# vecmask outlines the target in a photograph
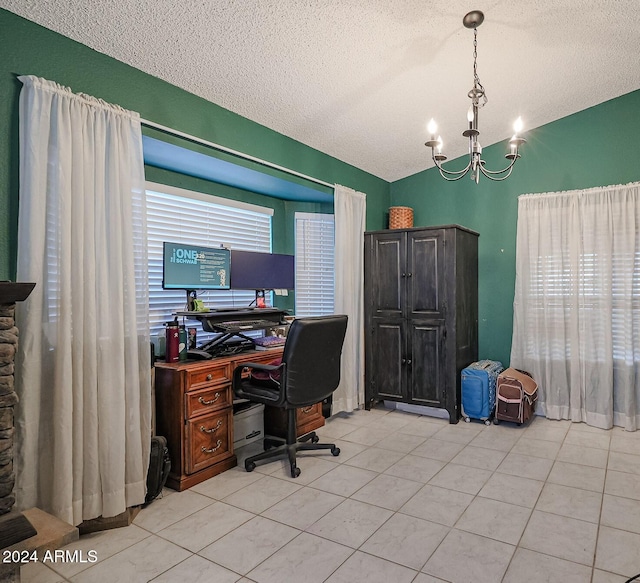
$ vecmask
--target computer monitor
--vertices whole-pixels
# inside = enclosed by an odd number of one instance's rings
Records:
[[[235,289],[256,290],[256,303],[258,307],[264,307],[264,300],[265,290],[284,289],[295,289],[295,261],[293,255],[277,254],[231,250],[231,287]]]
[[[187,293],[188,310],[192,310],[196,296],[197,290],[222,290],[231,289],[230,276],[231,254],[229,249],[223,248],[213,248],[169,242],[163,242],[163,278],[162,285],[163,289],[184,289]]]

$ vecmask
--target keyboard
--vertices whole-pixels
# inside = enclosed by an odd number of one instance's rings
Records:
[[[214,328],[229,332],[236,332],[246,330],[257,330],[277,327],[281,325],[277,322],[266,320],[239,320],[237,321],[229,321],[212,323],[211,326]]]
[[[261,347],[266,348],[274,348],[283,346],[286,342],[286,338],[282,337],[274,336],[266,336],[262,337],[253,339],[254,342],[257,348]]]

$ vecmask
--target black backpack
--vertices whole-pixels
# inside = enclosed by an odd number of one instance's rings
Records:
[[[166,481],[171,468],[171,463],[166,438],[161,436],[156,436],[151,439],[150,461],[147,478],[147,493],[145,499],[144,508],[148,505],[161,493]]]

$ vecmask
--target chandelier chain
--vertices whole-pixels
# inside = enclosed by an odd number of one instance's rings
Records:
[[[485,90],[479,78],[477,71],[477,28],[474,28],[474,38],[473,47],[474,45],[473,56],[474,62],[473,66],[474,76],[474,88],[477,87],[481,90],[481,94],[484,102],[480,103],[476,96],[475,103],[476,107],[483,107],[488,101]]]

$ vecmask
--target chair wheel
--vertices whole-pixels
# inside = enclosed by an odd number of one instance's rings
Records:
[[[470,421],[471,421],[469,417],[465,417],[464,419],[466,423],[470,423]]]
[[[484,422],[486,426],[490,426],[491,425],[491,421],[490,419],[486,419]]]
[[[334,447],[330,449],[333,456],[337,456],[340,454],[340,450],[338,447]]]
[[[315,433],[311,439],[311,442],[315,444],[316,443],[318,443],[320,439],[319,438]]]
[[[251,472],[256,468],[256,464],[253,462],[246,461],[245,464],[245,469],[247,472]]]
[[[292,478],[296,478],[301,474],[301,470],[296,465],[292,465],[291,468],[291,476]]]
[[[495,425],[499,425],[500,421],[496,418],[495,419],[494,417],[493,422]]]

